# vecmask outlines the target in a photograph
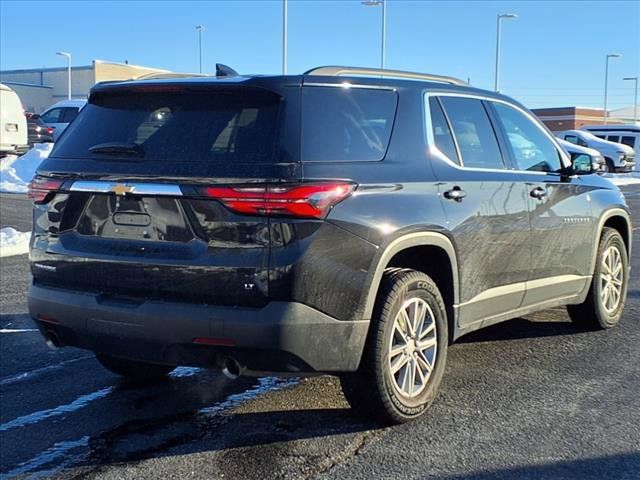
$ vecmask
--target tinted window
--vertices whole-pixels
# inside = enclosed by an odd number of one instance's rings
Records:
[[[631,136],[622,136],[621,139],[620,143],[627,145],[633,148],[634,148],[635,144],[635,137]]]
[[[462,158],[463,165],[467,167],[503,169],[504,166],[495,133],[481,100],[459,97],[442,97],[441,100],[453,130]]]
[[[356,88],[310,87],[303,88],[302,141],[301,155],[303,161],[377,161],[383,158],[387,149],[394,121],[397,101],[396,92],[388,90]]]
[[[607,138],[603,135],[594,135],[597,137],[604,140],[605,139]]]
[[[609,135],[607,138],[607,140],[612,142],[619,143],[620,139],[621,138],[617,135]]]
[[[586,142],[582,139],[576,135],[565,135],[564,139],[569,142],[572,143],[582,146],[587,146]]]
[[[64,108],[54,108],[44,113],[40,118],[43,123],[60,123]]]
[[[559,153],[555,145],[551,140],[534,122],[521,112],[511,107],[501,103],[493,103],[498,117],[506,133],[518,169],[523,170],[547,172],[555,172],[561,168]]]
[[[444,113],[437,98],[431,97],[429,100],[429,105],[433,132],[435,144],[439,150],[455,163],[459,163],[459,161],[453,137]]]
[[[75,119],[77,117],[79,110],[77,107],[68,107],[63,109],[63,112],[61,116],[61,122],[64,123],[69,123]]]
[[[136,161],[163,162],[169,164],[224,163],[257,163],[268,162],[273,159],[278,127],[278,117],[280,97],[272,93],[247,89],[242,90],[211,89],[205,92],[179,93],[108,93],[96,96],[81,112],[55,147],[52,156],[63,157],[82,157]],[[142,155],[134,157],[123,155],[90,154],[89,147],[105,143],[141,146]]]

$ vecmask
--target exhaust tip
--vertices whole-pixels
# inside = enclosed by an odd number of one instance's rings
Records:
[[[240,366],[237,361],[229,357],[224,360],[224,366],[222,372],[226,377],[232,380],[236,379],[240,376],[241,370]]]
[[[58,336],[54,331],[48,330],[45,334],[45,339],[46,343],[51,349],[56,350],[62,346],[62,342],[60,340]]]

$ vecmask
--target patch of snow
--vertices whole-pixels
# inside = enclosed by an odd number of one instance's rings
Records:
[[[19,417],[0,425],[0,433],[17,427],[22,427],[36,423],[49,418],[68,414],[83,408],[91,402],[104,398],[114,391],[115,387],[111,386],[99,390],[92,393],[80,396],[70,403],[58,406],[54,408],[39,411]]]
[[[259,379],[258,384],[252,388],[240,393],[230,395],[223,401],[208,407],[200,408],[199,413],[206,415],[217,414],[237,406],[261,395],[270,392],[276,391],[296,385],[300,381],[296,378],[263,377]]]
[[[17,255],[22,255],[28,253],[31,233],[29,232],[20,232],[11,227],[6,227],[1,229],[0,230],[0,257],[5,257]]]
[[[173,370],[169,375],[171,377],[178,378],[192,376],[197,374],[202,369],[194,367],[186,367],[180,366]]]
[[[6,157],[0,160],[0,191],[12,193],[23,193],[27,191],[27,186],[41,162],[48,157],[53,147],[53,143],[38,143],[30,150],[20,157],[14,155]]]
[[[618,186],[640,185],[640,174],[633,172],[635,173],[613,174],[606,174],[603,176],[613,183]]]

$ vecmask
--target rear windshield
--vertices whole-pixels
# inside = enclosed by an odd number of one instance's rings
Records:
[[[172,164],[180,164],[183,168],[189,164],[236,163],[267,163],[275,160],[281,98],[274,93],[256,89],[238,89],[213,89],[191,92],[156,91],[146,92],[131,90],[95,94],[61,138],[52,153],[52,157],[97,159],[106,162],[143,162],[151,165],[164,164],[164,171]]]
[[[397,95],[395,91],[379,89],[305,86],[303,90],[302,141],[301,156],[303,161],[309,162],[318,161],[377,161],[383,158],[387,149],[393,126],[396,111]]]

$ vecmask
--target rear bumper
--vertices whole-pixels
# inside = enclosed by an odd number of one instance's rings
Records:
[[[140,302],[32,284],[28,296],[29,311],[42,333],[53,332],[63,345],[69,345],[126,358],[172,365],[189,365],[219,368],[226,357],[232,357],[249,370],[276,372],[315,372],[354,371],[358,368],[368,329],[368,321],[340,321],[301,303],[287,302],[271,302],[263,308],[242,308],[149,300]]]

